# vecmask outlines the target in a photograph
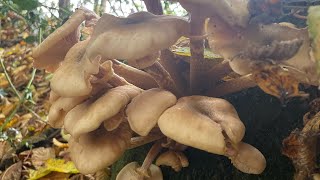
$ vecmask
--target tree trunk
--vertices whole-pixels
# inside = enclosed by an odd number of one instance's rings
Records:
[[[59,18],[63,19],[67,18],[68,14],[67,12],[69,11],[70,7],[70,0],[59,0],[59,4],[58,2],[59,8]]]
[[[158,15],[162,15],[163,13],[163,11],[160,0],[144,0],[144,2],[148,11],[154,14]]]
[[[96,14],[100,14],[100,5],[99,0],[94,0],[94,11]]]
[[[101,0],[100,7],[100,16],[104,13],[106,12],[106,0]]]

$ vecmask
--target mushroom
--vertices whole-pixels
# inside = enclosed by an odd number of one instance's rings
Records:
[[[168,108],[172,106],[176,103],[177,99],[171,92],[156,88],[154,88],[145,91],[138,95],[134,98],[132,100],[129,104],[126,109],[126,114],[128,117],[128,121],[130,126],[133,131],[142,136],[148,135],[152,128],[156,125],[159,118],[162,113]]]
[[[130,100],[141,92],[141,89],[131,85],[123,85],[125,86],[120,86],[109,90],[105,93],[99,97],[93,97],[82,103],[78,105],[70,111],[69,111],[65,117],[64,124],[65,128],[73,137],[73,138],[77,140],[81,134],[85,134],[94,130],[98,128],[102,123],[104,121],[114,116],[123,108],[128,104]]]
[[[130,141],[131,135],[128,124],[122,123],[118,128],[113,131],[108,131],[101,127],[91,132],[81,135],[78,140],[71,136],[69,143],[70,147],[69,148],[71,158],[77,168],[81,173],[85,174],[94,173],[112,164],[121,157],[121,156],[127,148]]]
[[[93,26],[98,17],[95,13],[84,8],[78,8],[66,22],[62,26],[57,29],[51,34],[38,46],[34,49],[32,55],[34,59],[34,66],[37,68],[43,68],[51,72],[55,71],[59,66],[60,62],[63,61],[67,53],[72,46],[79,42],[80,38],[80,26],[83,21],[86,21],[86,26]]]
[[[105,13],[98,22],[92,36],[90,44],[87,49],[88,58],[98,55],[97,54],[109,59],[123,59],[128,61],[128,63],[140,68],[145,69],[150,72],[160,86],[161,87],[166,88],[170,90],[175,89],[173,82],[170,76],[158,62],[159,52],[161,50],[167,48],[175,43],[178,39],[180,37],[188,33],[188,22],[181,18],[173,16],[159,15],[159,16],[146,12],[139,12],[129,16],[126,18],[119,18]],[[135,45],[139,42],[139,46]]]
[[[177,104],[166,110],[160,117],[158,121],[159,128],[163,134],[179,143],[201,149],[213,153],[229,157],[236,168],[243,172],[253,174],[259,174],[265,169],[266,163],[265,159],[261,152],[250,145],[242,142],[241,141],[244,135],[245,128],[238,116],[236,111],[230,103],[222,99],[200,96],[190,96],[181,98],[178,100]]]
[[[149,169],[149,171],[150,177],[144,177],[137,172],[136,169],[139,168],[139,164],[136,162],[131,162],[121,169],[116,178],[116,180],[163,180],[163,176],[161,170],[158,166],[152,164]]]
[[[246,143],[242,142],[240,142],[237,146],[235,151],[237,152],[232,155],[227,155],[231,160],[232,164],[239,170],[245,173],[252,174],[261,174],[264,170],[266,166],[266,160],[263,155],[259,150],[252,146]]]
[[[192,14],[194,13],[198,13],[202,16],[209,17],[215,16],[220,18],[227,23],[232,26],[238,26],[242,27],[246,26],[249,20],[250,15],[247,6],[248,8],[248,0],[220,0],[216,1],[208,0],[179,0],[180,4],[189,12]]]
[[[179,152],[170,150],[164,153],[163,153],[157,158],[156,163],[157,166],[166,165],[164,166],[169,166],[174,169],[174,171],[178,172],[180,171],[182,167],[188,167],[189,163],[188,160],[185,155],[181,152]]]
[[[161,132],[168,137],[182,144],[194,147],[213,153],[223,155],[225,154],[227,148],[226,144],[226,140],[230,141],[233,145],[239,143],[244,136],[245,128],[238,116],[236,111],[230,103],[222,99],[202,96],[191,96],[180,98],[177,103],[177,104],[166,110],[160,117],[158,123]]]
[[[108,14],[104,14],[98,21],[92,36],[90,44],[87,49],[88,57],[94,57],[98,54],[107,59],[120,59],[127,60],[129,64],[145,57],[149,55],[153,56],[153,53],[157,54],[159,50],[167,48],[175,43],[178,38],[188,33],[188,22],[181,18],[174,16],[162,15],[158,16],[147,12],[140,12],[129,15],[127,18],[121,18]],[[156,60],[153,58],[148,58],[146,63],[153,64],[148,62],[150,60]],[[140,46],[136,46],[138,42]]]
[[[101,56],[97,56],[90,60],[84,53],[89,41],[85,40],[78,43],[71,48],[68,52],[61,66],[55,71],[52,79],[51,80],[51,89],[57,94],[61,96],[66,97],[84,96],[90,94],[92,87],[90,81],[92,78],[91,74],[98,74],[99,70],[99,63],[101,59]]]

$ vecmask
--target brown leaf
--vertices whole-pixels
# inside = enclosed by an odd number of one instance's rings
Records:
[[[34,149],[33,148],[32,153],[33,153],[31,157],[31,161],[33,165],[37,168],[38,168],[45,164],[46,161],[51,158],[55,158],[55,150],[52,148],[47,148],[42,147]]]
[[[264,64],[264,65],[260,67],[258,64],[256,68],[256,71],[253,72],[253,78],[261,89],[268,94],[272,95],[279,98],[281,100],[282,100],[293,97],[299,96],[303,97],[307,96],[307,94],[300,92],[298,87],[299,85],[299,81],[292,76],[287,70],[276,65],[268,65]]]
[[[1,180],[20,180],[22,168],[22,162],[20,161],[12,165],[8,168],[7,169],[3,174],[1,178]]]

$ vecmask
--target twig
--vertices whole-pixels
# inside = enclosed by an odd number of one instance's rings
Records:
[[[13,117],[17,112],[21,106],[22,106],[25,101],[27,97],[26,96],[29,92],[30,88],[35,77],[36,71],[36,70],[34,67],[32,70],[31,77],[26,87],[23,92],[22,96],[20,95],[14,86],[10,78],[10,77],[6,71],[6,67],[4,65],[2,57],[2,54],[0,54],[0,61],[1,65],[4,70],[5,74],[5,76],[10,85],[14,90],[15,94],[18,96],[19,100],[18,104],[17,105],[14,109],[10,114],[10,115],[6,117],[4,122],[1,126],[0,129],[0,133],[2,133],[4,128],[10,122]],[[42,31],[40,27],[39,34],[39,42],[41,42],[41,37]]]
[[[4,72],[6,78],[9,83],[10,87],[12,88],[14,92],[18,97],[20,100],[21,98],[21,97],[19,93],[13,84],[9,75],[4,64],[3,59],[1,53],[0,56],[1,56],[0,59],[1,66]]]

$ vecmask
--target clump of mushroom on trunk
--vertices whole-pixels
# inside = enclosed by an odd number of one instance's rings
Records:
[[[252,146],[241,141],[245,132],[245,128],[234,107],[227,101],[216,97],[238,91],[256,85],[251,74],[256,64],[267,63],[284,66],[306,82],[312,84],[319,83],[314,80],[315,73],[307,74],[307,70],[314,64],[310,62],[304,63],[298,59],[307,56],[308,39],[303,30],[277,24],[266,25],[250,24],[249,12],[246,0],[240,1],[239,8],[231,5],[240,0],[208,1],[180,0],[181,4],[191,13],[191,21],[177,16],[161,15],[154,15],[148,12],[138,12],[123,18],[104,13],[100,18],[92,12],[82,8],[77,9],[67,22],[59,28],[34,50],[35,67],[45,69],[53,72],[51,83],[51,108],[48,116],[50,125],[56,128],[63,128],[72,136],[69,141],[71,158],[82,174],[93,173],[115,163],[127,149],[155,141],[143,164],[129,163],[118,175],[117,180],[128,179],[130,175],[138,179],[162,179],[162,173],[158,166],[151,164],[160,153],[157,165],[168,165],[178,171],[189,163],[182,151],[189,146],[228,157],[236,168],[245,173],[256,174],[262,173],[266,166],[266,161],[261,152]],[[190,37],[191,55],[189,83],[191,89],[181,89],[184,85],[179,78],[171,77],[180,72],[173,72],[176,68],[173,64],[162,58],[171,58],[168,49],[182,36]],[[203,57],[204,41],[208,37],[209,43],[225,60],[213,67],[208,67]],[[87,40],[79,41],[79,27],[83,21],[94,30]],[[234,71],[242,76],[224,83],[216,84],[226,75]],[[213,83],[207,83],[208,76],[212,76]],[[162,154],[161,149],[170,149]],[[91,163],[85,162],[89,158]],[[92,152],[98,155],[93,157]],[[211,17],[210,21],[205,19]],[[223,15],[227,12],[228,16]]]

